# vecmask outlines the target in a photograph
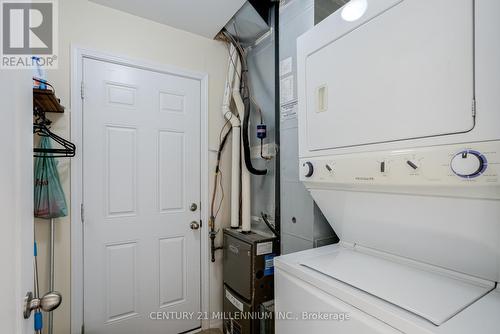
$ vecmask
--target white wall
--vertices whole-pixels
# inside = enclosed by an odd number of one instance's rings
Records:
[[[185,69],[209,73],[209,148],[214,151],[217,147],[219,130],[223,123],[220,111],[227,64],[227,51],[225,46],[221,43],[92,3],[85,0],[59,0],[59,69],[47,71],[49,80],[55,87],[63,105],[67,107],[67,112],[60,116],[49,115],[55,121],[52,130],[66,138],[70,136],[69,130],[70,114],[70,52],[72,43],[83,47],[156,63],[173,65]],[[55,312],[55,334],[66,334],[70,332],[70,218],[58,219],[56,233],[56,274],[55,281],[56,289],[63,294],[64,302],[61,308]],[[220,260],[211,267],[211,311],[222,310],[222,274]],[[38,220],[36,224],[36,236],[40,244],[40,252],[46,255],[48,251],[47,244],[49,227],[47,222]],[[69,159],[60,159],[59,167],[61,180],[68,200],[70,195],[70,174]],[[47,291],[47,258],[40,260],[41,275],[44,279],[40,290]],[[228,206],[225,201],[219,220],[228,221]],[[210,177],[212,177],[216,154],[211,150],[210,156]],[[225,173],[225,190],[231,189],[228,180],[229,173]],[[223,169],[228,170],[229,154],[224,161]]]

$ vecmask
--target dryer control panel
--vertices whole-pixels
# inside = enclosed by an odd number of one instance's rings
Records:
[[[300,179],[310,188],[316,188],[394,192],[452,196],[457,197],[487,198],[500,199],[500,141],[492,141],[467,144],[459,144],[388,151],[383,151],[347,154],[305,159],[300,160],[301,175]]]

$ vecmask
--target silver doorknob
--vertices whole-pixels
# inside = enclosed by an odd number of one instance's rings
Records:
[[[200,228],[200,224],[196,221],[192,221],[190,224],[190,228],[193,230],[196,230]]]
[[[48,293],[44,295],[40,301],[40,305],[41,309],[45,312],[50,312],[54,310],[59,307],[62,301],[62,297],[60,293],[58,292],[54,291]]]
[[[24,306],[24,310],[23,314],[25,319],[28,319],[33,311],[40,310],[40,309],[45,312],[51,312],[60,306],[62,301],[62,297],[60,293],[55,291],[46,294],[41,298],[34,298],[32,292],[28,292],[25,297]]]

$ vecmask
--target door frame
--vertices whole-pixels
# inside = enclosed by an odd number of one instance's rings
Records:
[[[83,109],[82,96],[84,89],[82,82],[83,72],[83,59],[87,58],[146,70],[198,80],[201,86],[200,93],[201,108],[200,113],[200,159],[201,167],[200,202],[201,218],[203,223],[200,229],[201,249],[200,259],[201,305],[201,312],[208,315],[210,302],[209,289],[210,285],[209,268],[208,217],[209,189],[209,170],[208,161],[209,157],[208,138],[208,73],[189,71],[175,66],[148,62],[128,57],[81,47],[77,45],[71,45],[71,113],[70,117],[71,131],[71,139],[77,146],[76,156],[71,161],[71,312],[71,334],[80,334],[83,323],[84,305],[83,306],[84,286],[83,265],[84,261],[83,242],[82,208],[83,198],[83,160],[82,156],[83,132]],[[205,319],[201,322],[202,329],[209,328],[209,320]]]

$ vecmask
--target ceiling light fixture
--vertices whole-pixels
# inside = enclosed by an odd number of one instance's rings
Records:
[[[346,4],[342,10],[341,15],[341,16],[345,21],[352,22],[357,20],[362,17],[365,13],[367,9],[368,5],[368,1],[366,0],[352,0]]]

